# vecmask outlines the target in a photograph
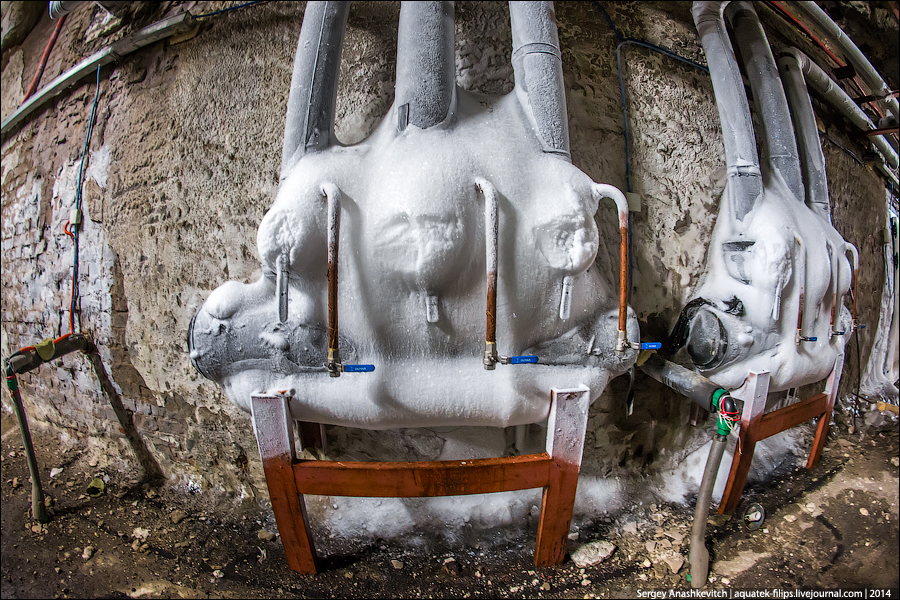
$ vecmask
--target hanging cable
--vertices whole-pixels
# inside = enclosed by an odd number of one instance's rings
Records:
[[[96,72],[96,86],[95,95],[91,111],[83,150],[80,162],[79,171],[76,187],[75,205],[70,220],[64,225],[64,232],[72,239],[73,245],[72,290],[70,304],[69,326],[70,334],[75,332],[75,313],[79,295],[78,291],[79,271],[79,237],[82,220],[82,208],[83,196],[82,192],[86,158],[88,153],[99,99],[100,83],[100,65]]]

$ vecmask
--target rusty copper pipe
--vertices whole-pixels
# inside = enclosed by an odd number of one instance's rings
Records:
[[[322,186],[322,192],[326,195],[328,216],[327,229],[328,233],[327,256],[328,317],[328,364],[340,364],[338,345],[338,260],[341,202],[340,191],[335,184],[327,183]]]
[[[485,221],[485,243],[487,296],[486,301],[486,325],[485,346],[483,362],[486,370],[492,370],[499,359],[496,348],[496,323],[497,301],[498,264],[499,213],[496,190],[492,184],[483,178],[478,178],[475,182],[477,188],[482,193],[485,203],[484,209]]]
[[[852,297],[851,320],[851,327],[856,328],[857,302],[857,286],[858,280],[859,258],[858,251],[854,245],[847,243],[845,249],[845,253],[849,252],[852,256],[851,266],[852,268],[851,288]]]
[[[620,279],[618,325],[618,331],[616,343],[616,352],[623,352],[629,345],[627,338],[627,308],[628,286],[628,249],[629,211],[626,197],[618,188],[605,184],[594,184],[592,190],[594,198],[598,201],[603,198],[608,198],[614,201],[618,210],[620,237]]]

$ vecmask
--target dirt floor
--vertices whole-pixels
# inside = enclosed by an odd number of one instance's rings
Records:
[[[476,546],[422,549],[394,541],[369,539],[338,543],[320,535],[320,554],[326,555],[322,574],[302,576],[287,569],[281,544],[271,514],[263,507],[225,516],[203,511],[187,498],[114,476],[97,498],[88,495],[88,485],[99,473],[77,448],[59,455],[56,441],[37,437],[37,453],[52,520],[43,527],[30,519],[30,481],[18,429],[12,416],[4,414],[2,444],[2,598],[93,597],[263,598],[268,597],[464,598],[473,597],[608,598],[649,596],[651,590],[689,590],[687,556],[693,508],[649,505],[627,515],[601,519],[570,536],[569,552],[591,542],[605,540],[616,546],[611,555],[598,564],[580,568],[568,557],[562,566],[536,569],[531,565],[534,531],[481,531]],[[893,418],[881,427],[851,434],[839,426],[834,427],[820,465],[813,472],[800,468],[746,491],[733,519],[710,513],[707,540],[713,567],[705,591],[756,588],[869,590],[867,597],[899,597],[900,551],[898,544],[898,424]],[[742,516],[755,503],[764,508],[766,520],[751,530]]]

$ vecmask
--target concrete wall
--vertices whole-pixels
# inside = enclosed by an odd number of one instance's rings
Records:
[[[107,368],[139,430],[175,488],[206,493],[211,500],[252,500],[266,494],[250,419],[190,367],[186,344],[187,325],[209,292],[227,280],[253,281],[260,275],[255,231],[276,193],[287,95],[304,2],[269,2],[202,21],[195,36],[177,44],[157,43],[101,70],[97,120],[90,145],[84,189],[85,221],[81,242],[80,329],[93,335]],[[699,281],[724,182],[723,144],[710,80],[703,72],[641,48],[623,49],[625,84],[631,130],[631,185],[642,197],[643,209],[634,216],[635,265],[632,302],[646,340],[663,340]],[[2,146],[2,353],[4,361],[15,349],[68,331],[72,248],[62,230],[74,201],[77,176],[95,85],[91,76],[35,113]],[[558,2],[557,11],[567,93],[573,162],[595,180],[625,188],[624,135],[615,54],[617,39],[594,3]],[[862,157],[863,149],[825,109],[821,125],[834,141],[824,141],[835,227],[861,251],[859,348],[865,366],[876,336],[885,278],[882,244],[886,198],[880,177],[835,144]],[[703,442],[687,425],[687,401],[638,376],[634,415],[624,415],[625,382],[615,381],[593,408],[587,445],[600,456],[585,469],[609,477],[624,465],[639,475],[652,468],[661,447],[671,456]],[[125,469],[136,464],[86,358],[73,354],[20,379],[32,425],[51,428],[63,442],[86,439],[102,459]],[[358,2],[352,4],[343,57],[337,113],[337,135],[346,144],[364,139],[392,103],[398,3]],[[457,83],[467,89],[499,95],[512,90],[511,43],[505,2],[457,2]],[[88,2],[71,13],[42,78],[46,82],[85,56],[139,26],[190,7],[196,15],[228,4],[204,3],[137,3],[120,22]],[[685,1],[604,4],[623,34],[672,49],[693,60],[706,63]],[[21,45],[3,49],[3,117],[21,101],[54,24],[45,14]],[[617,230],[611,205],[597,213],[603,241],[597,264],[614,281],[617,270]],[[445,443],[407,431],[381,434],[379,444],[400,446],[405,456],[439,455]],[[336,455],[371,436],[342,428],[328,428]],[[795,35],[767,9],[759,8],[774,44]],[[851,341],[841,396],[856,390],[859,364]],[[822,56],[799,37],[795,43],[814,57]]]

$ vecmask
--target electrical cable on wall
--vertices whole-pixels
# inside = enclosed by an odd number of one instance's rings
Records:
[[[79,260],[79,236],[82,223],[83,181],[84,177],[85,163],[90,144],[99,97],[100,85],[100,67],[98,66],[96,73],[96,86],[95,95],[89,119],[85,142],[80,162],[76,191],[75,204],[70,217],[64,227],[65,234],[72,238],[73,246],[72,287],[70,304],[69,329],[71,334],[75,332],[75,314],[78,300]]]

